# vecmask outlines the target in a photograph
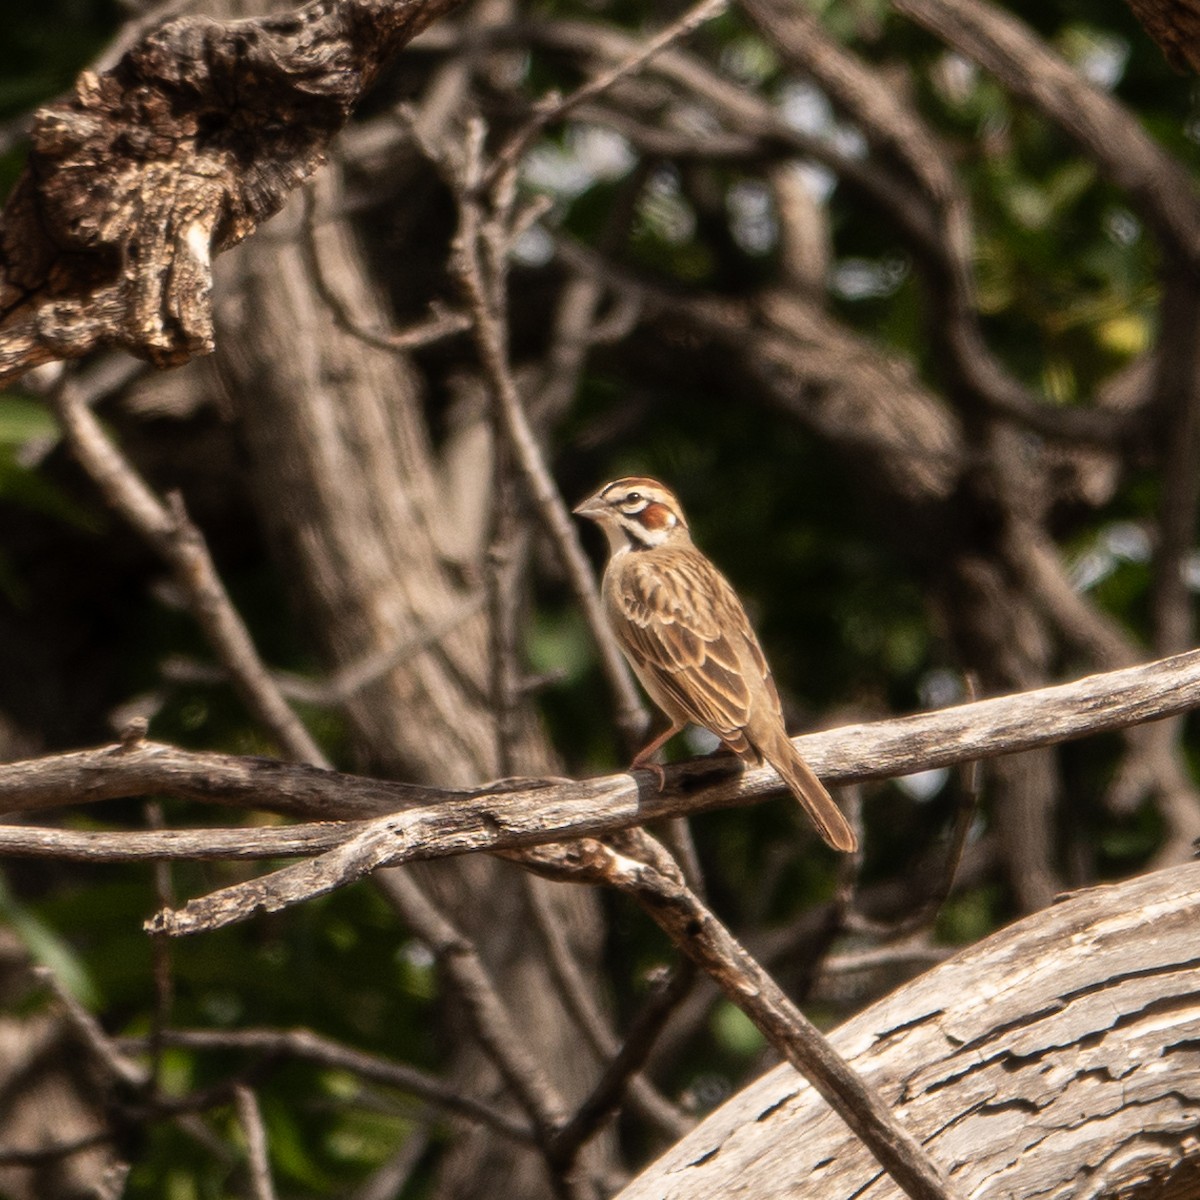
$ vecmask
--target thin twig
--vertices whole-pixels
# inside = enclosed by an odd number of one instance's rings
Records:
[[[864,858],[861,785],[854,784],[840,790],[839,798],[858,840],[856,851],[839,859],[834,893],[824,913],[824,918],[814,935],[807,939],[802,958],[793,957],[792,962],[797,965],[796,980],[791,989],[791,996],[799,1004],[807,1001],[836,939],[843,930],[858,890]]]
[[[486,1102],[456,1091],[439,1078],[416,1068],[355,1049],[305,1029],[285,1030],[265,1029],[215,1030],[170,1029],[163,1032],[164,1045],[191,1050],[216,1052],[245,1051],[273,1058],[287,1058],[310,1062],[329,1069],[347,1072],[365,1080],[403,1091],[431,1105],[487,1126],[509,1138],[522,1143],[530,1143],[532,1135],[527,1123],[517,1120]],[[119,1044],[131,1051],[142,1051],[150,1045],[146,1038],[121,1039]]]
[[[560,120],[581,104],[598,96],[619,80],[637,73],[659,54],[681,40],[696,28],[726,11],[729,0],[701,0],[625,59],[602,71],[565,97],[551,97],[536,108],[533,114],[509,140],[497,156],[488,174],[487,184],[505,191],[504,176],[513,174],[534,139],[551,124]]]
[[[598,1061],[616,1062],[625,1053],[595,997],[593,988],[586,982],[572,953],[561,924],[556,918],[545,892],[546,884],[530,872],[523,875],[525,897],[534,918],[534,928],[540,938],[560,999],[575,1021]],[[630,1105],[674,1140],[680,1137],[692,1124],[686,1114],[662,1094],[640,1070],[644,1055],[632,1067],[624,1082]],[[672,1004],[677,1003],[676,992],[671,990]],[[631,1029],[626,1042],[635,1036]],[[570,1123],[579,1120],[578,1112]],[[659,995],[656,990],[652,1003]]]
[[[50,968],[36,965],[32,970],[33,974],[53,992],[69,1023],[83,1045],[110,1079],[123,1085],[140,1090],[145,1088],[149,1081],[149,1073],[123,1053],[100,1025],[96,1018],[81,1005]]]
[[[485,601],[482,595],[473,595],[452,608],[439,619],[409,636],[403,637],[388,649],[369,653],[340,667],[323,679],[312,679],[277,670],[270,673],[282,696],[292,700],[323,707],[343,706],[365,688],[389,673],[399,664],[436,645],[478,611]],[[213,684],[229,682],[229,673],[220,667],[176,655],[163,659],[159,667],[160,673],[166,682]]]
[[[256,1093],[249,1087],[241,1083],[234,1088],[235,1107],[246,1141],[249,1166],[251,1200],[276,1200],[276,1194],[270,1168],[267,1137]]]
[[[547,967],[553,979],[558,997],[572,1018],[597,1061],[602,1061],[616,1052],[618,1040],[595,997],[594,990],[585,979],[574,956],[565,931],[546,893],[547,884],[536,875],[528,872],[521,875],[523,895],[532,917],[532,928],[541,945]]]
[[[168,939],[160,935],[151,935],[151,952],[154,987],[154,1004],[151,1028],[151,1089],[157,1093],[160,1085],[162,1066],[162,1033],[170,1025],[174,996],[174,979],[172,969],[172,950]],[[154,863],[153,877],[156,902],[160,907],[175,905],[171,868],[168,861],[159,860]],[[161,802],[151,801],[144,806],[147,823],[153,831],[161,831],[166,827]]]
[[[869,971],[873,972],[899,967],[923,966],[943,961],[954,952],[953,948],[942,945],[935,945],[921,938],[864,950],[826,956],[822,965],[822,977],[856,974]]]
[[[80,1137],[30,1148],[19,1148],[0,1145],[0,1166],[37,1167],[63,1159],[112,1141],[117,1137],[114,1131],[100,1130]]]
[[[600,1079],[569,1121],[560,1128],[551,1143],[549,1153],[552,1158],[569,1165],[583,1146],[618,1108],[628,1091],[631,1098],[635,1081],[644,1078],[641,1072],[665,1023],[691,989],[695,980],[695,968],[688,961],[654,984],[651,995],[631,1024],[624,1042],[608,1063]],[[675,1110],[665,1131],[678,1140],[692,1124]]]
[[[380,877],[379,884],[401,913],[409,926],[431,949],[443,971],[453,982],[459,998],[471,1021],[475,1035],[533,1125],[539,1142],[545,1144],[565,1118],[565,1106],[554,1084],[518,1034],[473,943],[435,907],[404,871],[389,871]]]
[[[1161,489],[1153,565],[1152,610],[1153,627],[1151,645],[1156,654],[1176,653],[1195,643],[1191,586],[1186,569],[1196,541],[1197,505],[1200,500],[1200,360],[1197,327],[1200,322],[1200,298],[1192,271],[1176,270],[1167,273],[1161,307],[1159,362],[1155,390],[1160,402],[1163,434]]]
[[[466,314],[451,312],[436,304],[430,305],[430,314],[427,319],[405,329],[386,332],[379,332],[365,327],[355,320],[348,307],[330,284],[321,260],[317,236],[317,194],[315,185],[309,183],[302,189],[303,203],[299,244],[316,292],[330,311],[337,326],[366,345],[393,353],[407,353],[465,331],[470,327],[470,319]]]
[[[518,508],[511,449],[500,437],[501,422],[493,404],[492,498],[488,544],[485,556],[486,588],[489,623],[490,708],[495,731],[497,767],[502,775],[509,775],[517,769],[515,754],[520,731],[522,680],[519,619],[522,590],[520,585],[528,547],[528,540]]]
[[[602,666],[615,698],[617,723],[631,744],[642,735],[648,719],[628,667],[609,628],[600,603],[594,572],[583,550],[577,530],[547,466],[523,404],[508,362],[506,310],[503,301],[508,246],[504,212],[486,219],[480,196],[483,130],[477,122],[471,127],[465,149],[464,175],[457,189],[460,225],[455,242],[455,268],[468,302],[478,353],[501,419],[501,425],[539,514],[556,549],[600,652]]]
[[[407,1132],[399,1150],[379,1168],[351,1194],[348,1200],[395,1200],[403,1194],[405,1186],[428,1149],[432,1139],[431,1129],[427,1124]]]

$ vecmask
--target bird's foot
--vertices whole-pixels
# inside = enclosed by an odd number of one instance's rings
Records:
[[[629,768],[631,772],[639,770],[649,771],[655,778],[657,792],[661,793],[665,790],[666,777],[664,768],[659,764],[654,762],[635,759]]]

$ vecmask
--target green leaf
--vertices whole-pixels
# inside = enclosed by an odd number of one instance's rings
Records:
[[[53,416],[44,404],[24,396],[0,392],[0,445],[11,446],[20,446],[33,439],[57,439],[58,428]]]
[[[0,878],[0,919],[12,929],[23,943],[36,963],[51,970],[60,983],[85,1007],[95,1008],[99,1000],[98,991],[85,962],[58,932],[12,896],[4,881]]]
[[[720,1046],[728,1053],[747,1058],[756,1054],[766,1045],[766,1039],[745,1013],[730,1002],[723,1001],[714,1012],[712,1019],[713,1034]]]

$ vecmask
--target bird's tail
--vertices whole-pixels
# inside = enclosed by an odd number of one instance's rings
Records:
[[[857,838],[852,828],[820,780],[784,734],[761,749],[762,755],[781,776],[825,841],[839,851],[852,852],[857,849]]]

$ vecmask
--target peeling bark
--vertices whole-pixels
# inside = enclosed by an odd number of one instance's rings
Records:
[[[40,109],[34,117],[29,161],[0,219],[0,383],[40,363],[83,354],[100,345],[119,345],[164,367],[215,348],[211,306],[212,256],[242,240],[282,207],[288,195],[322,163],[326,146],[387,60],[430,22],[456,5],[460,0],[316,0],[292,13],[233,22],[191,15],[150,31],[107,72],[83,71],[70,98]]]

